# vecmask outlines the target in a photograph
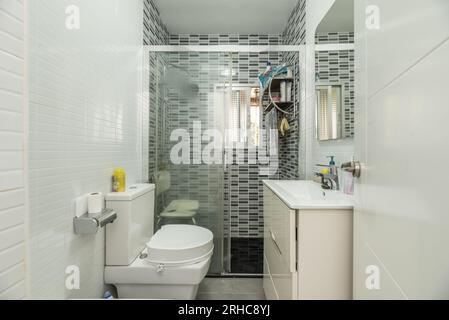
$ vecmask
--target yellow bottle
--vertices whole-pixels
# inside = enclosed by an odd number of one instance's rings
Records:
[[[122,168],[115,168],[114,171],[112,179],[113,183],[113,191],[116,192],[125,192],[126,186],[126,177],[125,170]]]

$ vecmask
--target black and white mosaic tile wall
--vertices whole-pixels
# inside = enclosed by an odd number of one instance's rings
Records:
[[[299,0],[297,4],[293,10],[287,22],[286,27],[282,35],[282,40],[283,44],[288,45],[300,45],[305,44],[306,34],[306,0]]]
[[[318,82],[327,83],[340,83],[344,85],[344,114],[343,137],[354,137],[354,50],[339,50],[337,51],[317,51],[315,68]],[[337,32],[333,33],[320,33],[316,35],[316,44],[341,44],[354,43],[354,34],[351,32]]]
[[[349,44],[354,43],[354,33],[352,32],[334,32],[330,33],[317,33],[315,37],[315,44]]]
[[[143,38],[144,45],[159,45],[168,44],[169,40],[169,33],[167,28],[161,18],[158,10],[156,6],[152,0],[144,0],[144,22],[143,20],[144,28],[144,40]]]
[[[164,104],[163,97],[158,86],[163,75],[163,71],[165,63],[162,55],[149,54],[149,64],[151,72],[149,87],[149,138],[148,142],[149,152],[148,175],[150,179],[154,176],[157,162],[160,163],[164,155],[163,151],[164,143],[164,139],[158,138],[167,136],[163,131],[166,126],[162,125],[169,119],[164,116]],[[157,8],[152,0],[144,0],[144,34],[143,45],[163,45],[169,43],[169,33],[160,16]],[[159,159],[155,158],[157,154]]]
[[[287,116],[291,129],[286,137],[280,138],[279,145],[279,150],[280,154],[279,161],[280,172],[279,177],[282,180],[291,180],[299,178],[299,128],[300,106],[300,90],[300,74],[299,57],[297,53],[286,53],[283,57],[283,62],[287,63],[294,70],[296,98],[296,115],[293,107],[286,109],[291,114]],[[306,0],[300,0],[292,12],[287,22],[287,26],[282,35],[282,44],[287,45],[301,45],[305,44],[305,40],[306,32],[305,27],[306,19],[306,9],[305,11]],[[279,117],[283,117],[280,113]]]
[[[254,35],[222,34],[212,34],[196,35],[170,35],[170,45],[278,45],[282,43],[281,36],[279,35]]]
[[[168,118],[165,112],[165,107],[164,94],[158,84],[161,83],[164,73],[164,68],[167,62],[164,60],[165,56],[152,53],[148,55],[150,75],[147,83],[149,87],[148,97],[144,96],[144,100],[148,105],[148,109],[144,109],[143,116],[147,118],[149,122],[147,137],[143,137],[143,142],[148,150],[148,167],[147,171],[149,180],[154,182],[154,177],[157,171],[156,169],[162,170],[166,162],[166,140],[167,136],[166,129],[168,125]],[[169,43],[169,33],[159,14],[159,12],[153,0],[144,0],[143,25],[143,32],[144,36],[143,45],[165,45]],[[162,195],[157,195],[155,201],[155,213],[160,212],[164,205]]]

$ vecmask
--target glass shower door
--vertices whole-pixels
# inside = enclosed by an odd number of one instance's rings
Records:
[[[224,190],[224,173],[223,156],[209,152],[212,144],[221,144],[219,136],[223,137],[223,103],[227,103],[227,94],[229,90],[218,90],[219,87],[229,87],[230,73],[230,59],[228,53],[198,52],[149,52],[144,61],[149,64],[148,72],[149,102],[149,162],[148,177],[157,185],[155,213],[156,217],[155,226],[174,223],[195,223],[208,229],[214,234],[214,253],[209,271],[210,274],[222,274],[230,260],[224,258],[230,249],[228,242],[229,233],[223,204]],[[175,213],[172,218],[161,218],[161,214],[176,202],[183,204],[178,217]],[[218,147],[215,152],[223,152]]]

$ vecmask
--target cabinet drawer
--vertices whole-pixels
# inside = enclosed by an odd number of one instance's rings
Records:
[[[289,267],[281,256],[280,252],[274,243],[269,238],[265,246],[265,254],[267,262],[267,270],[269,270],[271,278],[277,295],[279,299],[284,300],[289,300],[296,299],[297,295],[296,283],[297,283],[297,272],[291,272]]]
[[[267,300],[279,300],[279,297],[275,289],[275,288],[271,274],[271,271],[268,264],[268,261],[265,254],[264,255],[264,275],[263,284],[265,295]]]
[[[296,211],[289,209],[270,189],[265,186],[264,197],[265,241],[271,242],[274,248],[278,251],[281,258],[289,268],[290,272],[296,272],[296,224],[295,226]]]

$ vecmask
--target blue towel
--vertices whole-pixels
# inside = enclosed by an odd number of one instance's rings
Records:
[[[260,85],[262,92],[266,89],[268,82],[269,84],[270,79],[274,78],[276,76],[286,74],[288,73],[288,68],[285,66],[282,66],[273,68],[272,69],[268,74],[260,74],[258,78],[259,78]]]

